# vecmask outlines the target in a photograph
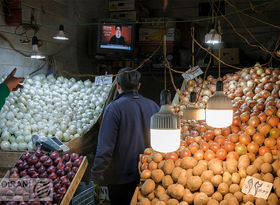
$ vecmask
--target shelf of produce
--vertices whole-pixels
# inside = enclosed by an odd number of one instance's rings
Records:
[[[88,165],[88,161],[86,156],[85,155],[80,166],[68,189],[60,204],[61,205],[68,205],[70,202],[81,180],[86,170]]]

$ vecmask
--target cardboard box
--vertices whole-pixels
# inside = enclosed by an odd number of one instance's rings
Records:
[[[239,58],[239,48],[221,48],[220,51],[220,59],[226,63],[232,65],[238,65],[240,63]],[[218,58],[219,56],[219,50],[217,49],[214,50],[214,56],[215,54]],[[214,65],[218,65],[218,61],[216,60],[214,60]]]
[[[113,19],[129,20],[136,21],[136,11],[121,11],[119,12],[110,12],[110,18]]]
[[[162,36],[164,32],[164,29],[148,28],[140,28],[139,31],[139,39],[140,43],[142,41],[160,41],[162,40]],[[175,41],[175,28],[168,28],[167,35],[167,41]]]
[[[135,1],[133,0],[123,0],[121,1],[115,0],[113,1],[109,1],[109,11],[124,11],[135,10]]]

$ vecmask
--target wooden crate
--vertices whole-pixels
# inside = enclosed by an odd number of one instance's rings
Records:
[[[67,191],[62,200],[60,204],[61,205],[68,205],[70,202],[81,180],[86,170],[88,165],[88,161],[86,156],[85,155],[80,166],[71,183],[67,190]]]
[[[62,200],[60,204],[61,205],[68,205],[70,202],[84,174],[86,170],[88,165],[88,161],[86,156],[84,156],[80,166],[73,179],[71,182],[70,186],[68,187],[67,191]],[[2,182],[3,178],[8,178],[10,174],[10,171],[8,170],[3,177],[0,183]],[[16,161],[14,161],[13,165],[9,168],[15,167],[15,165]],[[18,160],[21,155],[19,155],[19,156],[16,160]],[[14,153],[16,153],[15,151]]]
[[[24,152],[14,152],[0,151],[0,178],[4,177],[5,175],[9,169],[13,168],[16,162]]]

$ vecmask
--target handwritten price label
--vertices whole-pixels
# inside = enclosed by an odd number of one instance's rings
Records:
[[[112,82],[112,77],[104,76],[99,76],[95,77],[95,82],[94,83],[98,85],[103,84],[111,84]]]
[[[186,81],[186,82],[193,79],[198,76],[202,74],[203,72],[200,68],[199,66],[194,66],[196,67],[192,67],[184,73],[183,72],[182,76]]]
[[[242,192],[245,194],[249,194],[253,195],[253,196],[258,198],[262,198],[266,200],[268,197],[271,191],[273,184],[271,183],[265,182],[253,177],[249,176],[247,176],[244,183],[242,188]]]
[[[109,202],[109,196],[108,187],[106,186],[100,186],[99,193],[99,199],[102,200],[108,200]]]

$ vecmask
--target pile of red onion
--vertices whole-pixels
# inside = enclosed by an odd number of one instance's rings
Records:
[[[15,201],[11,202],[7,202],[1,203],[7,205],[35,205],[39,204],[48,205],[52,205],[59,204],[63,198],[71,182],[79,168],[80,165],[84,157],[75,153],[62,155],[60,157],[58,152],[54,151],[49,154],[45,154],[40,148],[36,148],[34,153],[25,152],[16,163],[15,167],[10,170],[10,178],[47,178],[53,180],[53,186],[54,190],[53,197],[53,202],[34,202],[36,201],[28,202],[18,202],[22,200],[19,198],[15,198]],[[10,194],[16,194],[16,192]]]

